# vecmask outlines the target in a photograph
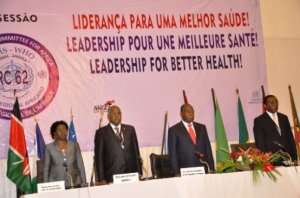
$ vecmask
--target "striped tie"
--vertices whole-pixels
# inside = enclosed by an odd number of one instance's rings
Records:
[[[123,146],[123,139],[121,134],[119,130],[119,127],[115,127],[116,132],[116,136],[119,138],[121,146]]]
[[[279,135],[281,135],[281,131],[279,126],[278,121],[276,118],[276,115],[274,114],[273,113],[272,118],[276,125],[276,127],[279,133]]]

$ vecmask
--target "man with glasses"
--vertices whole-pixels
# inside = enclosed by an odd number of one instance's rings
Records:
[[[109,121],[109,124],[97,130],[96,133],[94,142],[95,144],[95,167],[97,175],[96,180],[102,184],[108,184],[113,182],[113,175],[117,174],[132,173],[137,172],[142,175],[140,160],[139,146],[134,126],[129,125],[121,124],[122,117],[120,108],[117,106],[111,106],[108,111],[107,117]]]
[[[194,121],[194,111],[193,107],[189,104],[185,104],[181,106],[181,113],[180,113],[182,120],[178,123],[169,129],[168,138],[168,146],[170,159],[170,163],[172,171],[173,176],[180,177],[180,169],[183,168],[197,167],[202,166],[205,168],[205,172],[212,171],[214,170],[214,162],[212,154],[211,147],[209,139],[205,125],[195,122]]]

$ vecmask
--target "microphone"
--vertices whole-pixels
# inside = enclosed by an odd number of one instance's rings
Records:
[[[279,151],[284,154],[288,156],[289,159],[281,162],[283,163],[283,164],[287,166],[294,166],[295,165],[290,156],[287,152],[284,152],[280,149]]]
[[[71,175],[70,174],[68,170],[69,170],[69,167],[65,161],[63,164],[63,165],[65,168],[67,174],[70,178],[71,182],[71,186],[69,187],[70,189],[74,188],[73,184],[73,180]]]
[[[199,152],[195,150],[194,153],[195,154],[200,156],[201,157],[204,155]]]
[[[282,148],[284,148],[284,146],[276,141],[273,141],[273,145],[274,144]]]
[[[149,180],[147,172],[147,170],[143,165],[143,160],[141,156],[139,156],[137,157],[141,164],[142,170],[145,172],[146,178],[143,178],[143,180]]]
[[[199,160],[201,163],[205,163],[208,169],[208,173],[212,173],[214,171],[211,171],[209,166],[207,162],[206,161],[202,161],[201,158],[201,157],[205,156],[204,155],[195,150],[194,153],[195,154],[199,156]]]
[[[287,166],[293,166],[294,164],[294,162],[292,160],[290,155],[286,152],[283,152],[280,148],[280,152],[288,156],[289,159],[281,162],[283,163]],[[273,144],[278,145],[276,146],[280,146],[279,147],[284,149],[285,148],[284,145],[281,144],[276,141],[273,141]]]

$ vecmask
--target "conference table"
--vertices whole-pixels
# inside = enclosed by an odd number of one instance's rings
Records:
[[[111,197],[130,198],[184,198],[202,197],[209,198],[223,197],[225,198],[240,197],[244,198],[257,197],[262,197],[266,198],[270,197],[275,198],[300,198],[300,166],[296,167],[277,167],[282,176],[277,175],[277,183],[273,182],[267,175],[261,176],[261,185],[257,186],[253,185],[252,172],[248,171],[228,173],[218,174],[210,174],[177,178],[157,179],[128,183],[80,188],[61,191],[48,192],[44,193],[27,195],[21,196],[24,198],[58,198],[63,197],[74,198],[78,197],[83,198]]]

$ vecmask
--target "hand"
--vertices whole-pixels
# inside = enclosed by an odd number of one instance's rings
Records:
[[[181,175],[180,174],[177,174],[173,177],[181,177]]]
[[[297,160],[293,160],[295,166],[298,166],[298,161]]]
[[[105,180],[101,180],[100,182],[96,182],[96,185],[107,185],[107,181]]]

